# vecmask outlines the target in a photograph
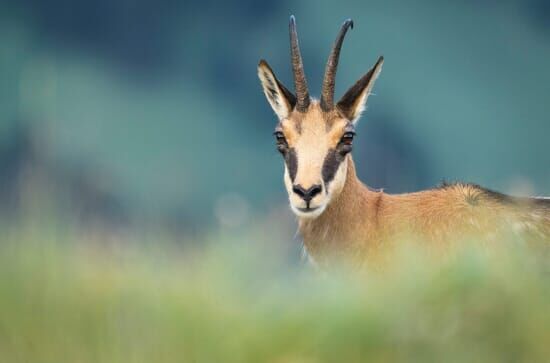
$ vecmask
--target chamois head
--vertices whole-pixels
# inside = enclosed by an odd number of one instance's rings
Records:
[[[310,98],[302,62],[297,36],[294,16],[290,16],[290,32],[291,60],[294,77],[295,95],[279,81],[266,61],[261,60],[258,67],[258,75],[267,99],[279,120],[274,133],[278,150],[283,156],[285,163],[284,179],[292,210],[300,217],[311,218],[319,216],[325,209],[332,198],[340,193],[346,180],[347,166],[355,133],[355,124],[363,111],[368,97],[382,66],[384,58],[380,57],[374,66],[350,88],[335,105],[334,100],[335,77],[341,48],[347,30],[353,27],[353,22],[349,19],[344,22],[339,32],[327,62],[320,101]]]

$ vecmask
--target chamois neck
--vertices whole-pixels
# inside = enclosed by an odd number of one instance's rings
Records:
[[[339,194],[333,197],[323,214],[314,220],[309,220],[313,222],[318,220],[322,223],[330,222],[338,223],[340,218],[346,217],[346,215],[353,216],[353,215],[357,216],[357,210],[364,202],[370,191],[358,178],[356,172],[356,171],[354,162],[350,154],[347,164],[347,169],[345,182],[343,187]]]
[[[358,247],[353,235],[359,229],[370,228],[370,223],[368,218],[369,206],[374,204],[379,193],[370,191],[357,177],[353,160],[350,155],[347,165],[346,180],[340,193],[334,196],[325,210],[319,217],[313,219],[299,218],[299,230],[308,253],[317,261],[323,259],[336,251],[339,254],[349,253],[351,249]]]

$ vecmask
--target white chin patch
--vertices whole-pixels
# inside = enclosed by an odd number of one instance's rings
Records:
[[[302,210],[290,203],[290,206],[292,210],[298,217],[302,218],[311,219],[316,218],[321,215],[324,211],[326,207],[326,204],[321,205],[314,209],[308,210],[309,211]]]

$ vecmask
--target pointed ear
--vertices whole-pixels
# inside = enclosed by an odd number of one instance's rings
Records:
[[[380,56],[373,68],[356,82],[344,95],[337,104],[338,109],[350,120],[354,123],[358,120],[365,108],[366,102],[370,94],[376,80],[381,70],[384,58]]]
[[[265,60],[261,60],[258,66],[258,75],[262,85],[264,93],[272,108],[280,120],[284,119],[290,114],[296,103],[296,97],[277,79],[272,70]]]

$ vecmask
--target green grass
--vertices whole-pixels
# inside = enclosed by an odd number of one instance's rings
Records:
[[[547,256],[513,245],[489,253],[469,246],[450,257],[437,262],[416,249],[406,248],[396,252],[393,265],[383,273],[366,273],[358,276],[345,271],[322,273],[288,264],[275,244],[240,241],[210,241],[207,248],[185,251],[171,244],[124,243],[114,245],[85,243],[78,237],[16,233],[3,240],[0,249],[0,361],[17,363],[104,362],[520,362],[547,362],[550,358],[550,272]]]

